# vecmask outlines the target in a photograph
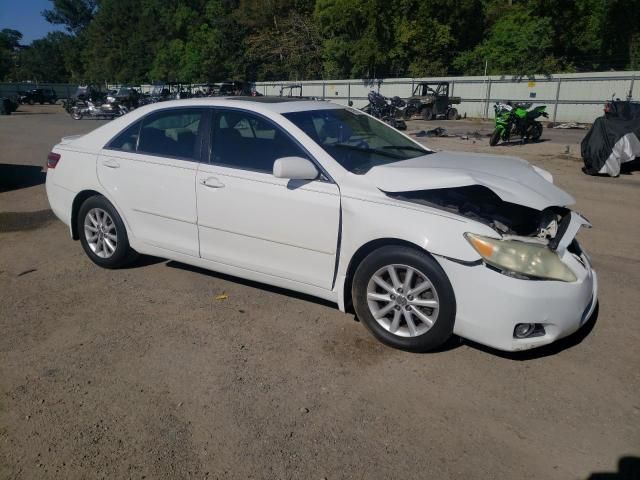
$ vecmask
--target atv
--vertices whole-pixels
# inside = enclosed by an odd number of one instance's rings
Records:
[[[453,105],[461,104],[461,97],[449,97],[449,82],[420,82],[415,86],[412,96],[407,101],[407,106],[405,110],[405,118],[409,119],[416,115],[420,115],[425,120],[432,120],[438,118],[453,120],[461,118],[457,110]]]

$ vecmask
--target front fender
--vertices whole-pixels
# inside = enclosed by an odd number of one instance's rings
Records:
[[[468,231],[488,236],[497,237],[496,232],[486,225],[435,209],[397,202],[389,202],[342,196],[342,234],[335,288],[339,298],[339,306],[342,311],[345,307],[344,286],[351,261],[360,248],[373,241],[384,239],[391,241],[395,240],[409,243],[437,257],[444,257],[464,262],[475,262],[481,258],[462,235]]]

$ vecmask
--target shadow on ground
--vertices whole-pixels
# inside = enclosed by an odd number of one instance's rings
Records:
[[[246,286],[271,292],[286,296],[295,298],[334,308],[337,306],[334,303],[320,298],[290,290],[237,277],[192,266],[174,261],[168,261],[167,266],[217,278],[236,283]]]
[[[47,209],[48,210],[42,210],[30,212],[0,212],[0,233],[34,230],[45,226],[56,218],[55,217],[52,211]]]
[[[619,459],[617,472],[596,472],[591,474],[586,480],[636,480],[640,479],[640,458],[632,456],[627,456]]]
[[[46,179],[46,173],[42,171],[42,167],[30,165],[20,165],[0,163],[0,193],[43,184]]]

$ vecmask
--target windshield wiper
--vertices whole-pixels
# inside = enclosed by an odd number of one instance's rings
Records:
[[[404,156],[385,151],[385,150],[381,149],[366,147],[362,147],[354,145],[343,143],[335,143],[330,146],[350,149],[367,153],[374,153],[378,154],[392,158],[404,160],[405,158]]]
[[[409,150],[420,152],[426,154],[435,153],[432,151],[426,150],[419,147],[413,146],[396,146],[388,145],[381,148],[388,149]]]

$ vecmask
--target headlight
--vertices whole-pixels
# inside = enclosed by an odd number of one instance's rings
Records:
[[[557,280],[568,282],[573,282],[578,279],[568,266],[561,261],[557,254],[545,245],[509,240],[500,240],[469,233],[464,236],[482,257],[486,263],[504,271],[505,274],[513,273],[529,277]]]

